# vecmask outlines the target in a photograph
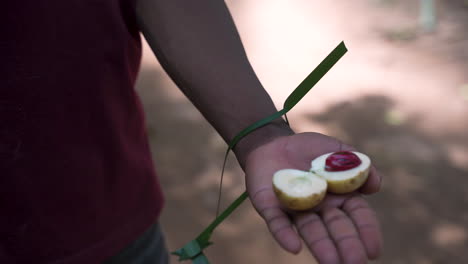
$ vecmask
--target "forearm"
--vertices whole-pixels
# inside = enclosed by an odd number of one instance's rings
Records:
[[[137,0],[137,13],[142,32],[166,71],[176,84],[193,103],[226,141],[230,142],[237,133],[249,125],[277,111],[271,99],[262,86],[255,74],[248,60],[236,28],[229,12],[224,2],[217,0],[201,0],[197,1],[185,0]],[[252,149],[274,137],[292,133],[281,119],[253,133],[244,139],[236,146],[235,151],[242,166],[245,157]]]

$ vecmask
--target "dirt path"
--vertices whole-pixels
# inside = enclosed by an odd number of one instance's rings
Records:
[[[468,245],[468,184],[468,87],[468,6],[462,1],[445,1],[438,6],[439,20],[438,31],[432,34],[422,34],[417,28],[417,1],[378,0],[338,1],[322,1],[238,0],[228,2],[240,31],[250,59],[262,82],[279,106],[289,93],[340,41],[344,40],[349,49],[348,53],[293,111],[289,117],[294,128],[299,131],[317,131],[336,136],[370,154],[386,176],[382,192],[370,199],[381,219],[385,237],[385,256],[376,263],[463,263],[468,254],[464,250]],[[150,51],[146,49],[138,87],[147,112],[148,126],[155,161],[167,199],[166,207],[161,220],[171,249],[177,248],[198,234],[212,219],[214,213],[219,172],[225,145],[210,126],[181,94],[161,69]],[[264,225],[249,204],[245,203],[214,235],[215,244],[207,252],[213,263],[311,263],[312,257],[305,251],[298,256],[287,255],[273,242]],[[244,190],[242,174],[232,158],[225,181],[224,204],[230,202]]]

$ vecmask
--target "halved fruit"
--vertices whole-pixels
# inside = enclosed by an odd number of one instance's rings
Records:
[[[323,199],[327,191],[339,194],[351,192],[356,190],[366,182],[371,164],[369,157],[364,154],[357,152],[342,151],[342,152],[329,153],[318,157],[311,162],[312,167],[309,172],[293,169],[285,169],[277,171],[273,176],[273,188],[276,195],[283,204],[290,209],[295,210],[307,210],[312,208],[319,204]]]
[[[328,185],[328,191],[330,192],[339,194],[348,193],[356,190],[364,184],[367,179],[371,162],[368,156],[364,154],[357,152],[350,152],[357,156],[361,162],[355,167],[350,169],[339,171],[331,171],[326,169],[327,160],[330,156],[336,153],[329,153],[318,157],[311,162],[311,172],[321,177],[327,181]]]
[[[310,209],[317,205],[324,198],[327,188],[327,184],[325,180],[309,172],[292,169],[284,169],[276,172],[273,177],[273,185],[275,193],[279,200],[287,207],[293,210],[305,210]]]

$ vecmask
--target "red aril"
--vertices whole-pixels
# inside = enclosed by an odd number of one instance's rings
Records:
[[[360,159],[357,155],[350,151],[340,151],[334,153],[327,157],[325,164],[325,170],[328,171],[343,171],[347,170],[352,169],[359,166],[362,163]]]

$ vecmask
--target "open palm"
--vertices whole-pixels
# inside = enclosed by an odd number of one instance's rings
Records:
[[[302,212],[292,212],[282,206],[274,193],[272,185],[272,176],[276,170],[288,168],[304,170],[309,170],[311,160],[323,154],[340,150],[351,150],[352,148],[331,137],[316,133],[304,133],[277,138],[259,147],[250,153],[246,160],[245,168],[247,189],[251,201],[258,212],[266,222],[270,231],[277,242],[286,250],[293,253],[298,253],[302,247],[301,238],[315,257],[321,264],[336,263],[367,263],[367,259],[375,259],[380,255],[382,241],[377,219],[374,212],[369,206],[360,193],[370,194],[379,190],[381,179],[375,168],[371,168],[369,178],[359,192],[343,195],[328,194],[320,205],[311,210]]]

